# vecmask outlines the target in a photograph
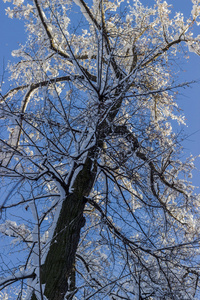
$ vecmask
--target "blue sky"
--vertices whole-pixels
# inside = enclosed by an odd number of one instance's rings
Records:
[[[188,136],[187,140],[185,140],[183,144],[187,155],[191,154],[196,155],[200,154],[200,57],[191,52],[190,59],[180,67],[183,71],[180,75],[181,80],[184,81],[199,80],[199,83],[195,84],[190,87],[180,90],[180,94],[177,99],[178,103],[185,113],[187,124],[185,131]],[[11,55],[11,51],[18,48],[19,43],[23,44],[26,40],[26,35],[23,23],[16,19],[9,19],[5,14],[4,10],[10,3],[5,4],[1,0],[0,5],[0,73],[1,76],[9,60],[13,61],[13,57]],[[192,6],[191,0],[170,0],[167,2],[172,4],[175,10],[183,12],[187,16],[189,16]],[[195,173],[194,184],[199,185],[200,187],[199,174]],[[153,4],[154,0],[141,0],[145,4]],[[195,29],[195,33],[200,34],[200,27]],[[198,169],[200,169],[200,159],[198,159],[197,164]],[[8,75],[9,74],[5,73],[5,82]],[[4,88],[8,88],[7,84]]]

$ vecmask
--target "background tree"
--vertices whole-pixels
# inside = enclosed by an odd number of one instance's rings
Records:
[[[7,9],[8,16],[25,19],[28,36],[27,43],[12,54],[19,57],[17,64],[9,65],[13,87],[1,97],[0,109],[1,123],[1,167],[1,223],[0,228],[5,244],[10,242],[10,258],[1,253],[1,287],[13,298],[15,292],[17,299],[131,299],[199,299],[199,251],[200,231],[199,196],[193,193],[194,188],[190,181],[194,158],[190,157],[183,163],[179,158],[181,137],[171,131],[175,120],[179,124],[185,124],[175,101],[176,91],[185,84],[175,84],[173,75],[175,70],[174,63],[177,59],[178,52],[185,54],[188,48],[199,55],[199,36],[193,38],[192,29],[195,24],[199,25],[200,1],[194,0],[190,18],[186,20],[179,13],[170,18],[170,8],[166,2],[157,1],[150,7],[145,7],[137,0],[130,4],[119,1],[95,1],[87,3],[82,0],[68,1],[54,1],[42,0],[26,1],[18,0],[13,2],[13,7]]]

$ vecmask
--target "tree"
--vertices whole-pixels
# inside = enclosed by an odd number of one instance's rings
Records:
[[[194,0],[190,18],[185,20],[181,14],[170,15],[170,6],[164,1],[157,0],[152,7],[145,7],[137,0],[131,4],[121,1],[95,0],[87,3],[82,0],[66,1],[60,0],[54,1],[42,0],[26,1],[18,0],[6,11],[10,17],[22,18],[26,24],[28,36],[27,43],[12,54],[18,58],[17,64],[9,65],[13,87],[1,97],[0,109],[1,113],[1,163],[0,167],[2,200],[0,229],[4,244],[10,244],[10,259],[2,253],[1,280],[1,289],[13,298],[14,292],[18,299],[47,299],[51,300],[72,299],[150,299],[194,299],[199,297],[199,263],[200,219],[199,196],[194,193],[190,177],[194,165],[192,156],[184,162],[180,160],[181,149],[180,144],[182,136],[173,132],[174,120],[179,124],[185,123],[175,100],[177,91],[183,84],[174,82],[175,63],[180,57],[179,52],[185,54],[188,50],[200,54],[199,36],[193,38],[192,27],[199,24],[200,0]]]

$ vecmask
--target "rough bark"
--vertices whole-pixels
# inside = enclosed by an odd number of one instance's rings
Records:
[[[83,213],[85,203],[83,198],[78,199],[77,195],[71,194],[64,200],[63,204],[51,244],[45,263],[42,269],[42,283],[46,283],[45,290],[45,294],[48,299],[53,299],[58,300],[64,298],[65,293],[73,288],[73,283],[71,280],[70,287],[68,280],[71,276],[75,261],[75,255],[78,244],[80,237],[80,229],[84,226],[85,220]]]

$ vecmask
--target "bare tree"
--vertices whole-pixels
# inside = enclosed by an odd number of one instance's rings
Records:
[[[200,231],[199,196],[194,193],[190,179],[194,158],[190,157],[184,163],[180,159],[182,137],[173,133],[171,121],[175,120],[179,124],[184,124],[184,120],[175,101],[177,90],[185,84],[174,84],[175,61],[180,58],[179,52],[186,53],[188,49],[199,54],[199,37],[193,37],[191,30],[195,24],[199,25],[200,1],[194,0],[190,18],[185,20],[181,14],[170,15],[170,6],[165,2],[158,0],[150,7],[146,7],[136,0],[130,5],[122,1],[99,0],[87,3],[83,0],[65,1],[34,0],[30,1],[14,0],[12,8],[7,9],[8,16],[24,19],[28,34],[27,43],[12,54],[20,58],[16,64],[10,66],[13,87],[1,97],[0,107],[1,125],[0,150],[1,160],[1,225],[2,243],[10,247],[9,257],[2,250],[1,279],[0,283],[2,294],[19,299],[61,300],[66,299],[137,299],[199,299],[199,251]]]

